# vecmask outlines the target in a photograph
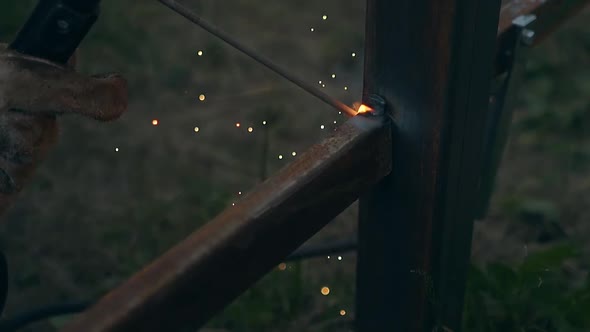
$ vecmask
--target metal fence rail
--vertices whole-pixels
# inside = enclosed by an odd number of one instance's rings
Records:
[[[390,123],[386,115],[358,115],[338,128],[331,137],[314,146],[295,161],[256,188],[235,205],[201,228],[107,295],[78,319],[63,329],[64,332],[171,331],[178,327],[198,328],[252,284],[274,267],[339,213],[357,199],[360,193],[365,191],[391,171],[391,138]]]

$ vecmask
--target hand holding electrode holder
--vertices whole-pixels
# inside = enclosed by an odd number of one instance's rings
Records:
[[[57,115],[77,113],[101,121],[106,121],[118,118],[127,108],[127,85],[123,78],[114,74],[91,77],[79,74],[65,66],[98,17],[100,0],[40,0],[33,12],[13,42],[8,47],[0,43],[0,214],[6,209],[36,168],[37,164],[43,160],[45,153],[57,142]],[[5,303],[8,280],[7,275],[7,264],[0,250],[0,315]]]

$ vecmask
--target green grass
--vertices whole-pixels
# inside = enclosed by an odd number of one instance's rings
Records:
[[[483,268],[471,267],[466,303],[464,330],[478,332],[510,331],[535,332],[539,331],[554,332],[578,332],[587,331],[590,327],[590,320],[587,314],[590,310],[590,276],[577,285],[570,282],[570,277],[563,274],[561,268],[566,260],[575,258],[576,252],[570,245],[558,245],[546,251],[537,253],[528,257],[520,264],[514,267],[499,263],[491,263]]]

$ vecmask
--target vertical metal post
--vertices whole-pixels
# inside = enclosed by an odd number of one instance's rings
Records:
[[[459,331],[470,252],[473,219],[476,211],[486,113],[493,63],[500,5],[500,0],[367,0],[367,13],[364,94],[365,103],[372,93],[383,97],[394,120],[393,173],[361,199],[359,218],[359,252],[357,286],[357,332]]]

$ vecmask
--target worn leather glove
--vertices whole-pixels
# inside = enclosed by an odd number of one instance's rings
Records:
[[[71,69],[40,59],[22,55],[7,49],[5,45],[0,44],[0,213],[4,212],[13,199],[14,194],[18,193],[51,147],[56,143],[58,131],[57,116],[65,114],[78,114],[102,121],[117,119],[127,108],[127,88],[126,81],[118,75],[108,75],[88,77],[80,74]]]

